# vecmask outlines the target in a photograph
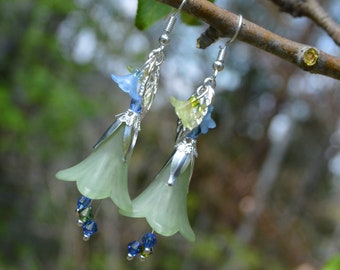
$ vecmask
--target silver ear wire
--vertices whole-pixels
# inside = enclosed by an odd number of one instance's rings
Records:
[[[183,0],[181,4],[175,12],[172,12],[168,15],[169,17],[167,24],[164,30],[164,33],[160,36],[159,41],[162,46],[167,46],[170,40],[170,39],[169,35],[172,31],[176,22],[178,13],[180,12],[186,1],[187,0]]]
[[[175,10],[173,13],[174,16],[178,16],[176,15],[181,11],[187,0],[183,0],[178,8],[176,9]]]
[[[186,0],[183,0],[181,4],[178,8],[178,12],[180,12],[181,11],[183,7],[186,2]]]
[[[227,46],[233,42],[237,37],[242,27],[243,21],[243,17],[240,13],[239,15],[239,19],[237,28],[235,33],[233,37],[224,44]]]
[[[216,77],[218,72],[222,71],[224,67],[224,60],[226,52],[226,48],[233,42],[234,42],[238,35],[242,27],[243,19],[243,17],[240,13],[239,18],[238,25],[235,33],[233,37],[227,41],[223,47],[221,46],[220,46],[217,58],[216,59],[213,64],[214,73],[213,75],[214,79]]]

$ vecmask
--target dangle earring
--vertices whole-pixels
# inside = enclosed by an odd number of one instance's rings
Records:
[[[158,88],[160,67],[164,60],[164,49],[168,45],[170,40],[169,35],[172,31],[178,15],[186,0],[184,0],[177,11],[173,12],[169,15],[169,19],[164,31],[159,38],[159,47],[150,52],[146,61],[140,68],[134,68],[130,74],[123,76],[111,75],[112,79],[119,87],[124,92],[128,93],[131,98],[130,106],[127,111],[117,115],[115,120],[94,146],[91,154],[85,159],[78,164],[70,168],[59,171],[56,176],[59,180],[72,181],[76,181],[79,192],[83,195],[78,201],[77,212],[79,216],[80,223],[84,231],[84,238],[88,239],[91,235],[97,231],[97,227],[92,218],[91,212],[92,208],[90,204],[93,199],[98,199],[111,198],[118,208],[127,211],[131,210],[131,200],[128,191],[128,186],[127,182],[128,174],[128,167],[130,160],[140,129],[141,121],[150,108]]]
[[[77,203],[77,207],[76,211],[78,214],[78,224],[83,230],[83,240],[85,241],[89,240],[92,235],[97,232],[97,225],[93,218],[94,218],[93,214],[92,213],[92,200],[86,197],[86,196],[82,196],[78,199]]]
[[[176,113],[179,118],[177,132],[175,148],[171,156],[150,185],[138,196],[132,202],[132,211],[119,210],[121,214],[131,217],[140,218],[144,217],[154,232],[164,236],[170,236],[179,231],[187,240],[195,241],[195,235],[190,225],[187,213],[187,195],[194,164],[194,160],[197,155],[196,145],[197,139],[200,134],[206,134],[209,129],[215,128],[216,124],[211,117],[211,113],[213,110],[212,102],[214,95],[214,89],[216,85],[216,76],[224,67],[224,59],[227,47],[235,40],[242,26],[243,17],[239,14],[239,21],[237,30],[233,38],[227,41],[224,47],[220,47],[218,55],[216,60],[213,64],[213,74],[209,77],[205,78],[203,83],[187,101],[181,101],[171,98],[171,103],[174,105]],[[143,259],[151,253],[143,254],[143,244],[133,240],[128,246],[128,260],[138,255]],[[152,243],[156,244],[156,239],[155,234],[151,233],[153,239]]]

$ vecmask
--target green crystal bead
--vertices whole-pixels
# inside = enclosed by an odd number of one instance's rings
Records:
[[[79,212],[79,218],[78,223],[81,224],[86,222],[92,218],[92,207],[90,206],[88,207],[83,210]]]
[[[144,248],[144,246],[142,246],[140,256],[140,260],[143,261],[153,253],[153,249],[151,248]]]
[[[189,103],[190,102],[192,107],[195,108],[199,106],[200,104],[200,103],[199,99],[195,96],[191,96],[189,99]]]

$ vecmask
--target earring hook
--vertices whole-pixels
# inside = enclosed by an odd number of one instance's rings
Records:
[[[239,19],[237,28],[235,33],[233,37],[226,42],[225,45],[227,46],[233,42],[237,37],[242,27],[243,21],[243,17],[240,13],[239,15]]]
[[[224,67],[224,60],[227,48],[227,46],[231,44],[237,37],[242,27],[243,19],[243,17],[240,13],[239,18],[238,25],[235,33],[233,37],[227,41],[223,47],[221,46],[220,46],[218,55],[213,65],[214,72],[212,76],[212,78],[216,78],[218,72],[220,72]]]
[[[178,12],[182,10],[183,7],[187,0],[183,0],[179,7],[178,8]]]
[[[170,15],[176,17],[178,14],[180,12],[187,1],[188,0],[183,0],[177,9],[173,8],[176,10],[169,13],[173,15]]]
[[[186,2],[186,0],[183,0],[179,7],[178,8],[175,12],[172,11],[170,12],[168,22],[164,30],[167,36],[171,31],[172,31],[176,22],[178,13],[179,13]]]

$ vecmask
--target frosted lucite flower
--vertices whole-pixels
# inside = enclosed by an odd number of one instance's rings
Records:
[[[208,112],[208,108],[210,105],[214,97],[214,90],[212,86],[208,85],[203,85],[198,88],[196,93],[187,100],[178,100],[174,97],[170,97],[170,101],[173,106],[178,117],[181,121],[184,127],[188,129],[188,130],[192,130],[200,125],[204,118]]]
[[[144,217],[154,231],[164,236],[170,236],[179,232],[187,239],[191,241],[195,241],[195,235],[190,225],[187,214],[187,195],[194,164],[194,160],[197,155],[196,146],[196,140],[200,134],[206,134],[210,128],[217,126],[211,117],[213,106],[209,105],[207,109],[207,112],[200,125],[189,133],[176,144],[174,152],[151,184],[138,196],[132,202],[132,210],[128,211],[120,210],[121,214],[131,217],[141,218]]]
[[[117,120],[111,127],[112,134],[109,136],[97,147],[93,151],[89,156],[78,164],[70,168],[59,171],[56,176],[59,180],[72,181],[76,181],[79,192],[86,197],[93,199],[102,199],[110,197],[112,200],[120,209],[131,209],[131,202],[128,191],[127,177],[130,155],[127,156],[124,162],[124,146],[123,141],[124,131],[126,126],[124,122]]]
[[[142,100],[137,91],[140,73],[138,70],[130,74],[122,76],[111,76],[114,82],[117,83],[121,90],[129,94],[131,98],[130,109],[124,113],[118,115],[118,119],[110,126],[94,146],[94,150],[88,157],[78,164],[70,168],[59,171],[56,175],[57,179],[68,181],[76,181],[79,192],[83,195],[91,199],[102,199],[110,197],[117,206],[122,209],[131,209],[131,201],[128,191],[127,176],[130,157],[138,136],[141,118],[139,114],[142,104]]]
[[[191,241],[195,241],[195,235],[189,223],[187,212],[187,194],[193,166],[193,159],[188,164],[185,170],[178,176],[175,184],[171,186],[167,183],[170,176],[171,166],[174,154],[146,190],[133,200],[132,204],[133,206],[131,211],[124,211],[120,210],[120,213],[126,216],[140,218],[145,217],[152,229],[159,234],[166,236],[171,236],[178,232],[179,232],[187,239]]]
[[[133,73],[126,75],[121,76],[117,76],[113,74],[111,76],[112,80],[119,86],[121,90],[129,94],[131,98],[137,100],[141,98],[138,93],[137,88],[140,75],[141,77],[141,73],[139,70],[135,70]]]
[[[198,99],[194,96],[193,96],[188,100],[178,100],[174,97],[170,97],[171,104],[174,106],[177,115],[181,121],[184,127],[185,127],[190,130],[191,130],[198,126],[201,122],[206,113],[208,107],[203,104],[204,105],[200,105],[200,103]]]
[[[120,210],[121,214],[132,217],[145,217],[153,230],[158,233],[165,236],[170,236],[179,232],[187,239],[191,241],[195,241],[195,235],[190,225],[187,214],[187,194],[193,167],[196,154],[196,140],[188,137],[177,145],[173,154],[169,160],[148,188],[135,199],[132,204],[133,206],[131,211]]]

